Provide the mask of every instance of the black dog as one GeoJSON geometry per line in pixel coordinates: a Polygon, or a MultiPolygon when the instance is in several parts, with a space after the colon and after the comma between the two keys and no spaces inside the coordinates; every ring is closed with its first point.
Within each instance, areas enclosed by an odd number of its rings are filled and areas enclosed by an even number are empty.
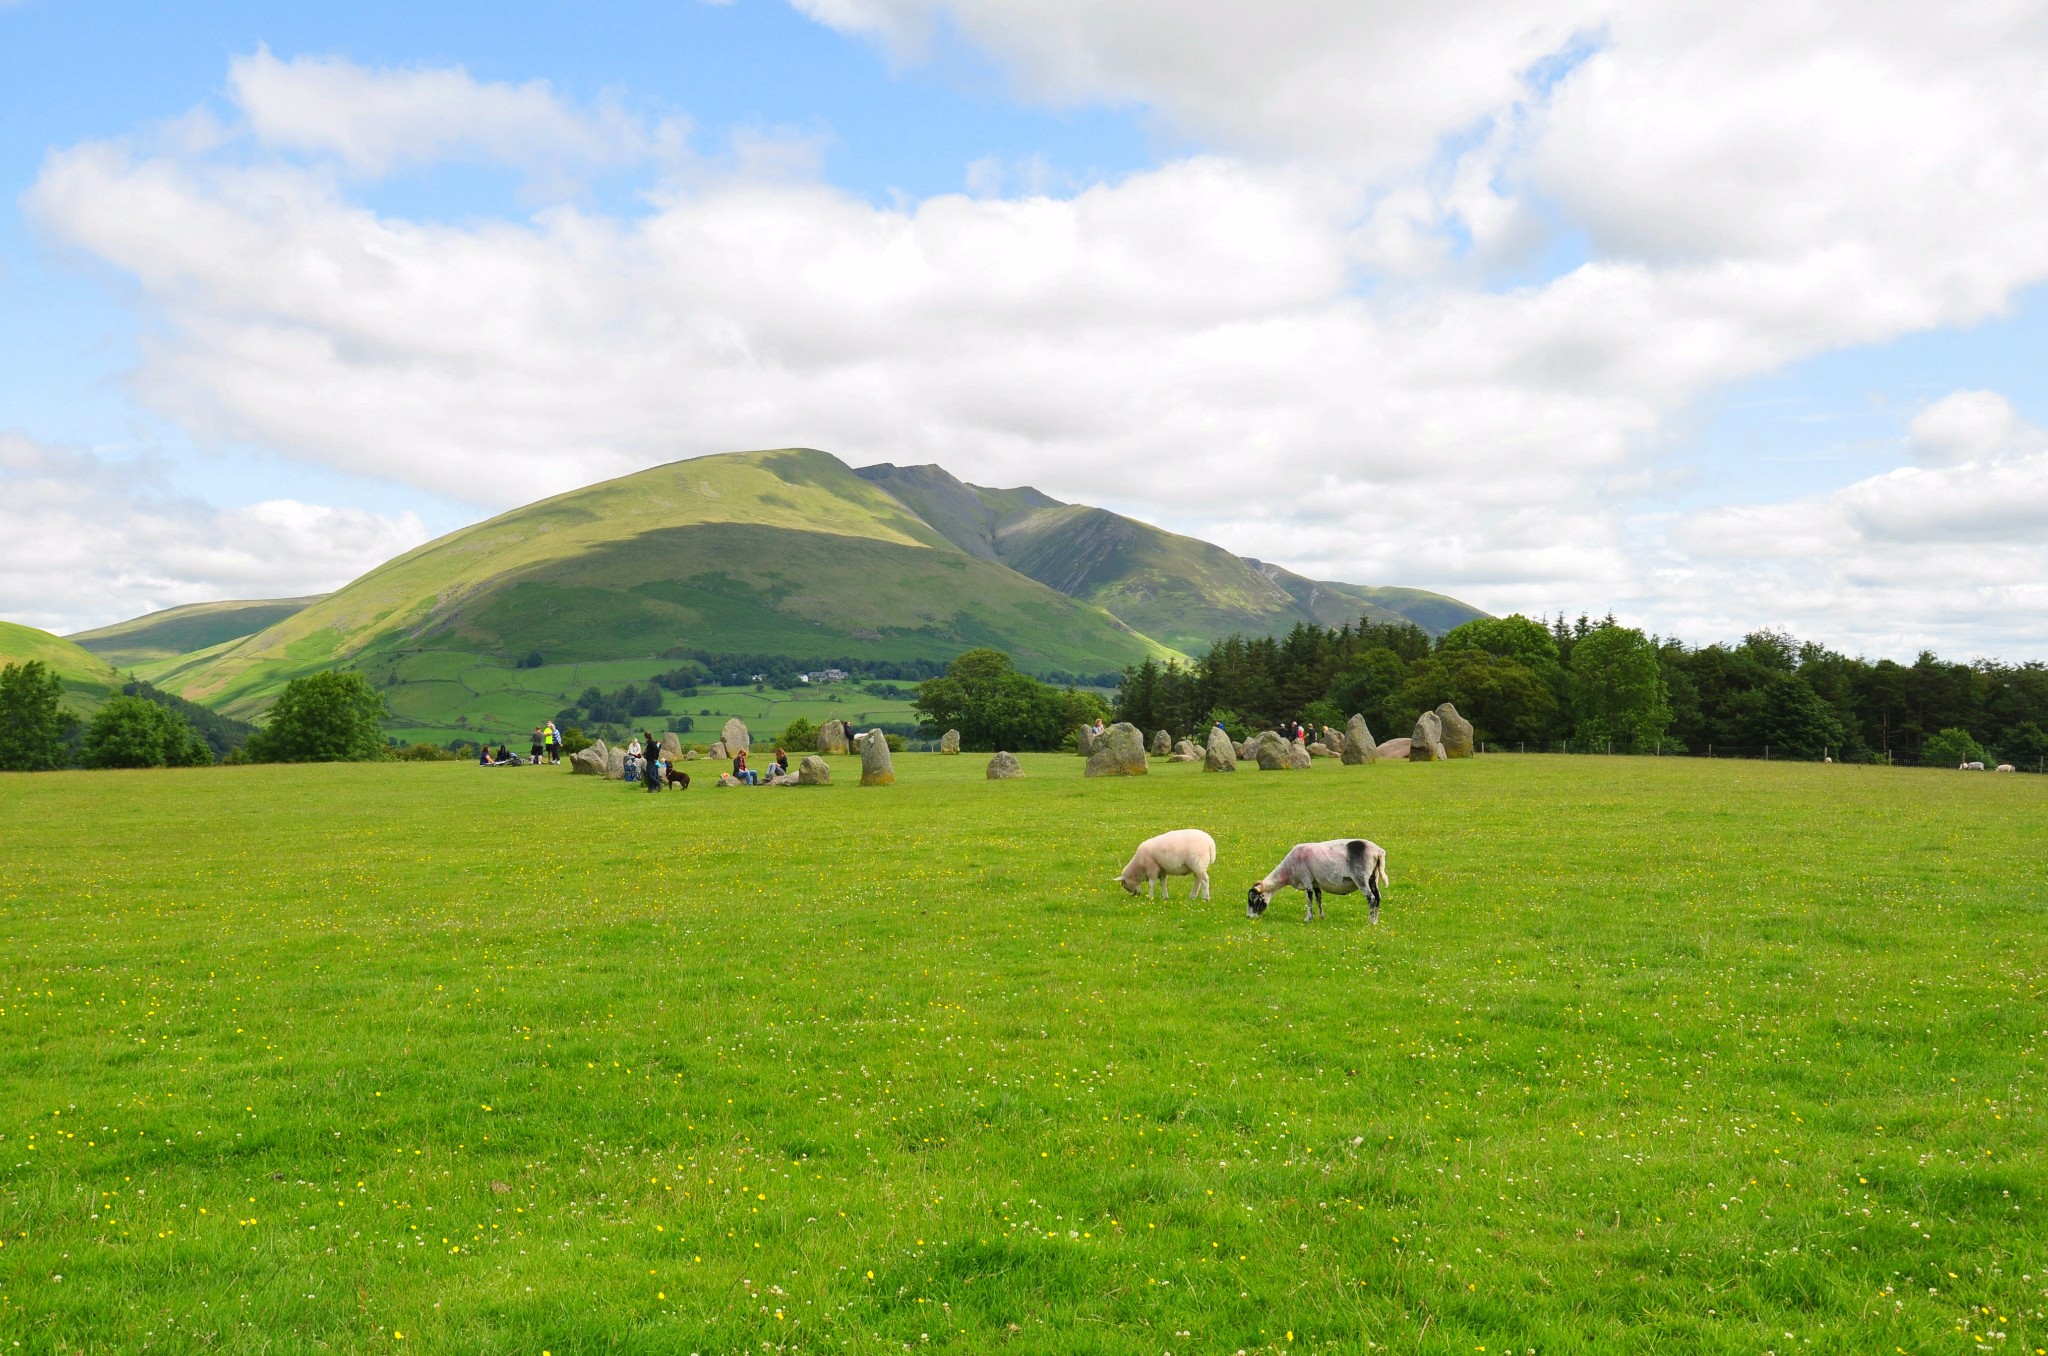
{"type": "Polygon", "coordinates": [[[688,774],[679,771],[670,765],[665,771],[667,785],[673,788],[682,789],[688,789],[691,780],[688,774]]]}

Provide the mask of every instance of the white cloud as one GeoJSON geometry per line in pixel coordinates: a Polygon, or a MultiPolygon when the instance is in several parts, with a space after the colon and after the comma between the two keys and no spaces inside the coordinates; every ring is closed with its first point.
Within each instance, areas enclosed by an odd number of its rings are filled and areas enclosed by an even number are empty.
{"type": "Polygon", "coordinates": [[[2048,267],[2048,106],[2033,96],[2048,37],[2024,9],[1976,9],[1928,34],[1922,10],[1863,5],[1696,7],[1290,4],[802,0],[827,23],[879,35],[909,59],[935,23],[987,46],[1039,98],[1136,102],[1219,148],[1113,182],[1065,191],[1042,162],[966,166],[967,193],[881,207],[820,184],[802,143],[658,182],[631,218],[560,205],[526,217],[450,226],[371,211],[332,165],[366,176],[450,156],[582,169],[675,162],[681,130],[569,104],[544,85],[490,85],[454,69],[393,72],[259,53],[234,65],[235,154],[197,138],[145,148],[89,143],[52,155],[27,202],[50,235],[133,276],[156,322],[134,385],[145,401],[197,433],[501,507],[665,459],[738,447],[812,443],[856,460],[937,461],[984,484],[1034,481],[1066,497],[1094,499],[1325,577],[1438,585],[1494,607],[1614,606],[1652,624],[1726,634],[1731,607],[1796,596],[1827,638],[1954,634],[1944,597],[1894,584],[1884,551],[1909,541],[1933,579],[1958,580],[1983,543],[1981,618],[2021,597],[2015,518],[1978,511],[1986,495],[2028,507],[2027,433],[1989,393],[1960,394],[1922,413],[1909,443],[1921,466],[1815,501],[1702,515],[1672,527],[1632,512],[1631,497],[1698,396],[1813,354],[1995,315],[2048,267]],[[1551,218],[1587,235],[1594,257],[1559,276],[1504,292],[1482,285],[1487,269],[1531,255],[1551,218]],[[1844,551],[1841,571],[1791,570],[1786,539],[1844,551]]]}
{"type": "Polygon", "coordinates": [[[257,142],[274,149],[331,155],[352,171],[373,176],[450,160],[473,160],[566,172],[681,158],[689,124],[680,118],[651,124],[608,101],[586,111],[562,100],[545,80],[513,84],[475,81],[460,67],[375,71],[337,57],[301,57],[282,62],[265,48],[230,62],[229,91],[257,142]]]}
{"type": "Polygon", "coordinates": [[[172,493],[152,465],[108,460],[88,452],[47,446],[17,433],[0,432],[0,617],[62,633],[96,626],[179,604],[219,599],[297,596],[329,590],[427,539],[428,531],[417,516],[386,517],[354,509],[277,499],[225,510],[172,493]]]}

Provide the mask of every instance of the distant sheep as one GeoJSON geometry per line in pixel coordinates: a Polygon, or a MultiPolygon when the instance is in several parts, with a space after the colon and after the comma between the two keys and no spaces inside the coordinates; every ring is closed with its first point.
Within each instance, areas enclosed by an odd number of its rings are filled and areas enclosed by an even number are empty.
{"type": "Polygon", "coordinates": [[[1248,918],[1260,918],[1279,889],[1291,887],[1303,890],[1308,898],[1305,922],[1321,917],[1323,893],[1344,895],[1363,890],[1368,896],[1370,923],[1378,923],[1382,888],[1388,882],[1385,851],[1376,844],[1364,839],[1344,839],[1296,845],[1264,879],[1250,887],[1247,897],[1248,918]]]}
{"type": "Polygon", "coordinates": [[[1985,764],[1980,761],[1967,761],[1959,764],[1959,770],[1970,770],[1981,771],[1985,770],[1985,764]]]}
{"type": "Polygon", "coordinates": [[[2000,764],[1994,770],[2000,773],[2013,773],[2017,769],[2011,764],[2000,764]]]}
{"type": "Polygon", "coordinates": [[[1189,898],[1210,899],[1209,871],[1216,858],[1216,847],[1212,837],[1199,829],[1183,829],[1158,835],[1141,843],[1117,879],[1130,894],[1136,895],[1142,882],[1147,899],[1153,898],[1154,882],[1158,883],[1161,899],[1169,896],[1167,877],[1191,875],[1194,879],[1189,898]]]}

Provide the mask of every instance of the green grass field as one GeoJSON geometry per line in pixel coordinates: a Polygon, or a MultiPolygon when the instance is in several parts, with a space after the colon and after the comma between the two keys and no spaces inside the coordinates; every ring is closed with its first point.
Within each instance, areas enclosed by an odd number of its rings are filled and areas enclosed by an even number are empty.
{"type": "Polygon", "coordinates": [[[985,783],[981,758],[907,755],[894,788],[646,793],[553,770],[430,764],[51,774],[0,779],[0,1348],[25,1351],[902,1352],[2018,1352],[2048,1348],[2042,1089],[2048,782],[2028,777],[1761,763],[1538,757],[1220,777],[1169,764],[1143,780],[1084,782],[1077,758],[1027,756],[1028,780],[985,783]],[[1241,894],[1294,840],[1354,833],[1386,845],[1393,879],[1381,927],[1351,898],[1305,926],[1294,895],[1251,924],[1241,894]],[[1110,880],[1139,837],[1184,824],[1209,828],[1222,850],[1213,903],[1131,901],[1110,880]]]}

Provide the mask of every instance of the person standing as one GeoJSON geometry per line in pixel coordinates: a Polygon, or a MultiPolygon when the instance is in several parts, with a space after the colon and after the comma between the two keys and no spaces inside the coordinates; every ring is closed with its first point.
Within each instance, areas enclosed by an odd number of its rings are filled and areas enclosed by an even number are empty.
{"type": "Polygon", "coordinates": [[[660,781],[657,760],[650,751],[658,747],[649,732],[643,730],[638,741],[644,753],[641,763],[641,776],[645,789],[650,793],[660,790],[660,781]]]}
{"type": "Polygon", "coordinates": [[[534,727],[531,735],[530,750],[530,760],[533,765],[537,765],[541,763],[544,751],[545,737],[544,727],[534,727]]]}

